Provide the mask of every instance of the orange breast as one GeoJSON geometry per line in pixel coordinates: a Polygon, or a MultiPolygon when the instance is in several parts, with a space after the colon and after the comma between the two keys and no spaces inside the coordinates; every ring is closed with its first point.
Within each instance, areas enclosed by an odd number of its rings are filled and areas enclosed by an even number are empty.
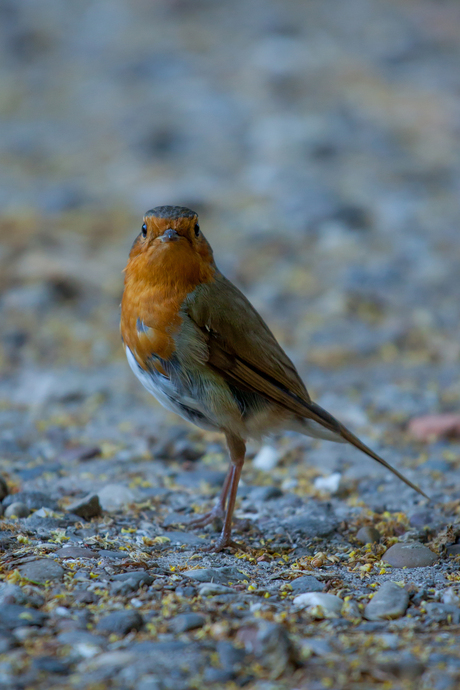
{"type": "MultiPolygon", "coordinates": [[[[169,360],[175,349],[174,337],[178,331],[182,322],[180,310],[186,298],[199,284],[212,281],[216,268],[193,251],[188,242],[185,240],[154,247],[155,251],[148,251],[131,257],[125,270],[125,284],[121,308],[121,332],[125,346],[129,348],[142,368],[147,370],[147,359],[153,355],[165,360],[169,360]]],[[[157,363],[157,368],[161,369],[161,364],[157,363]]]]}

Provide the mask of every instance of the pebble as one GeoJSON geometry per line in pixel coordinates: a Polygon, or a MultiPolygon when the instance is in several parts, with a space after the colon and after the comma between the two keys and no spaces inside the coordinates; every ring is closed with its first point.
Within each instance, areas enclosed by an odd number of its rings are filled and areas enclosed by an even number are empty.
{"type": "Polygon", "coordinates": [[[120,611],[115,611],[100,619],[96,627],[96,630],[102,633],[115,634],[122,636],[126,635],[132,630],[140,631],[143,626],[143,618],[138,612],[130,610],[122,610],[120,611]]]}
{"type": "Polygon", "coordinates": [[[338,472],[335,472],[329,475],[316,477],[313,483],[317,490],[329,492],[333,494],[337,492],[339,488],[342,475],[338,472]]]}
{"type": "Polygon", "coordinates": [[[271,678],[276,679],[286,672],[292,672],[293,668],[297,661],[294,647],[286,630],[281,624],[264,621],[257,627],[242,628],[238,631],[237,639],[244,644],[247,653],[253,653],[258,660],[269,672],[271,678]]]}
{"type": "Polygon", "coordinates": [[[174,632],[178,634],[194,629],[199,628],[203,626],[206,620],[204,615],[196,613],[185,613],[177,616],[170,621],[169,626],[174,632]]]}
{"type": "Polygon", "coordinates": [[[32,666],[38,670],[43,671],[46,673],[65,675],[69,673],[69,665],[52,656],[35,657],[32,662],[32,666]]]}
{"type": "Polygon", "coordinates": [[[184,576],[196,580],[200,582],[211,583],[225,584],[248,578],[245,574],[241,573],[237,568],[231,566],[229,567],[224,567],[213,569],[197,569],[185,571],[181,574],[184,576]]]}
{"type": "Polygon", "coordinates": [[[454,557],[460,554],[460,544],[452,544],[454,545],[447,546],[446,551],[447,555],[450,556],[454,557]]]}
{"type": "Polygon", "coordinates": [[[324,584],[319,581],[313,576],[305,575],[291,581],[290,584],[292,588],[293,593],[296,594],[317,592],[321,592],[324,588],[324,584]]]}
{"type": "Polygon", "coordinates": [[[216,583],[205,583],[200,586],[198,590],[200,596],[204,597],[209,596],[213,596],[223,594],[234,593],[234,590],[230,587],[216,583]]]}
{"type": "Polygon", "coordinates": [[[93,493],[67,506],[67,512],[74,514],[86,520],[96,517],[101,515],[102,511],[98,495],[93,493]]]}
{"type": "Polygon", "coordinates": [[[105,550],[103,549],[98,551],[98,555],[101,557],[105,558],[116,559],[121,560],[129,557],[129,554],[125,551],[119,551],[105,550]]]}
{"type": "Polygon", "coordinates": [[[359,543],[365,544],[372,543],[376,543],[380,541],[381,535],[379,531],[375,528],[371,526],[362,526],[356,535],[356,538],[359,543]]]}
{"type": "Polygon", "coordinates": [[[0,606],[0,626],[10,629],[26,626],[36,626],[40,627],[44,625],[48,617],[47,615],[34,609],[29,608],[15,604],[4,604],[0,606]]]}
{"type": "Polygon", "coordinates": [[[458,625],[460,622],[460,608],[453,604],[447,604],[436,602],[429,602],[425,604],[425,609],[428,617],[433,621],[438,623],[449,622],[454,625],[458,625]]]}
{"type": "Polygon", "coordinates": [[[407,543],[397,543],[390,547],[385,553],[382,559],[394,567],[402,568],[404,567],[411,568],[431,566],[438,560],[438,556],[427,547],[417,542],[411,542],[407,543]]]}
{"type": "Polygon", "coordinates": [[[294,605],[299,609],[306,609],[314,618],[335,618],[340,617],[343,604],[343,601],[338,597],[332,594],[313,592],[309,592],[307,593],[303,593],[295,597],[293,601],[294,605]]]}
{"type": "Polygon", "coordinates": [[[303,512],[284,521],[283,525],[289,532],[296,533],[303,537],[327,537],[334,533],[338,525],[338,520],[330,510],[319,507],[314,509],[303,512]]]}
{"type": "Polygon", "coordinates": [[[38,559],[34,561],[31,561],[19,566],[18,569],[22,576],[31,581],[43,584],[48,581],[59,581],[63,579],[64,574],[64,570],[60,565],[50,558],[45,559],[38,559]]]}
{"type": "Polygon", "coordinates": [[[124,595],[137,591],[142,586],[148,586],[153,583],[154,579],[147,571],[133,571],[132,572],[122,573],[112,576],[111,592],[115,595],[123,594],[124,595]]]}
{"type": "Polygon", "coordinates": [[[279,462],[281,458],[280,453],[277,448],[269,445],[264,445],[258,452],[255,456],[252,462],[254,468],[262,471],[269,472],[275,468],[279,462]]]}
{"type": "Polygon", "coordinates": [[[123,508],[123,507],[135,502],[136,498],[134,492],[128,487],[122,484],[109,484],[102,488],[98,493],[99,502],[102,509],[108,511],[115,511],[123,508]]]}
{"type": "Polygon", "coordinates": [[[55,501],[51,499],[48,495],[37,491],[26,491],[8,495],[3,501],[3,506],[6,507],[16,502],[25,504],[29,510],[37,510],[43,507],[53,510],[57,510],[57,505],[55,501]]]}
{"type": "Polygon", "coordinates": [[[366,619],[371,621],[395,619],[405,615],[409,602],[409,594],[405,589],[394,582],[388,581],[383,584],[375,594],[365,608],[364,615],[366,619]]]}
{"type": "Polygon", "coordinates": [[[19,502],[14,502],[9,505],[5,508],[4,513],[5,517],[8,518],[16,517],[17,518],[24,518],[29,516],[30,511],[25,503],[19,502]]]}
{"type": "Polygon", "coordinates": [[[249,495],[251,500],[264,502],[273,499],[277,498],[283,495],[283,492],[278,487],[274,486],[265,486],[261,487],[255,487],[251,490],[249,495]]]}
{"type": "Polygon", "coordinates": [[[71,546],[67,546],[59,549],[54,552],[53,556],[58,557],[64,559],[73,559],[84,558],[89,559],[98,557],[98,553],[90,549],[82,547],[71,546]]]}

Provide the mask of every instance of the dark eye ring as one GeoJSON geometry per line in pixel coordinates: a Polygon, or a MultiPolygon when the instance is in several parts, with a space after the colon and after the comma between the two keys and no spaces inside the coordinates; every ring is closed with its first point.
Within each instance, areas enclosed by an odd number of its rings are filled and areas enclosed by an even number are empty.
{"type": "Polygon", "coordinates": [[[194,230],[195,232],[195,237],[198,237],[200,233],[200,227],[198,223],[196,223],[195,226],[194,230]]]}
{"type": "Polygon", "coordinates": [[[141,226],[141,231],[143,238],[146,238],[147,234],[147,227],[146,223],[143,223],[142,228],[141,226]]]}

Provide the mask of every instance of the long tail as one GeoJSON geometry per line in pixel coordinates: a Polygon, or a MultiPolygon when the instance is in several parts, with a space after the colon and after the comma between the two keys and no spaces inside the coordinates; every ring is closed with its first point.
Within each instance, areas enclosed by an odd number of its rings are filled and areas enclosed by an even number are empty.
{"type": "Polygon", "coordinates": [[[325,410],[315,403],[310,403],[309,407],[316,413],[316,420],[321,423],[327,428],[331,429],[335,432],[342,438],[375,460],[390,471],[407,485],[429,500],[429,498],[422,490],[403,475],[386,461],[368,447],[357,437],[342,424],[325,410]]]}

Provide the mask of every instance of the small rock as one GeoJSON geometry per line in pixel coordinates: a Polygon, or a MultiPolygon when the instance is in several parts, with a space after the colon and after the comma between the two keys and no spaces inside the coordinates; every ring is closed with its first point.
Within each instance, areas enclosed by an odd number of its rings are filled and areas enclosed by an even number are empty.
{"type": "Polygon", "coordinates": [[[0,475],[0,501],[2,501],[8,496],[9,492],[7,484],[4,478],[0,475]]]}
{"type": "Polygon", "coordinates": [[[42,657],[37,657],[32,660],[32,667],[39,670],[47,673],[51,673],[56,674],[65,675],[69,673],[69,666],[58,659],[54,657],[48,656],[42,657]]]}
{"type": "Polygon", "coordinates": [[[212,596],[223,594],[234,593],[234,590],[230,587],[216,583],[205,583],[200,586],[198,591],[201,597],[212,596]]]}
{"type": "Polygon", "coordinates": [[[293,601],[294,605],[299,609],[307,609],[309,614],[318,619],[327,618],[336,618],[340,617],[343,604],[343,601],[338,597],[332,594],[313,592],[301,594],[295,597],[293,601]]]}
{"type": "Polygon", "coordinates": [[[236,647],[230,642],[226,640],[222,640],[217,643],[217,650],[221,666],[226,669],[235,669],[235,667],[239,667],[243,662],[245,657],[245,652],[243,649],[236,647]]]}
{"type": "Polygon", "coordinates": [[[343,617],[352,620],[361,619],[362,615],[357,602],[353,600],[348,598],[347,600],[343,602],[341,613],[343,617]]]}
{"type": "Polygon", "coordinates": [[[382,585],[370,601],[365,608],[364,615],[365,619],[373,621],[378,620],[387,620],[399,618],[405,614],[409,603],[409,594],[405,589],[394,582],[388,581],[382,585]]]}
{"type": "Polygon", "coordinates": [[[274,486],[263,486],[253,488],[250,492],[250,496],[251,500],[264,502],[282,496],[283,492],[278,487],[274,486]]]}
{"type": "Polygon", "coordinates": [[[29,516],[30,511],[24,503],[20,502],[15,502],[8,505],[5,510],[4,514],[6,518],[10,518],[14,517],[19,518],[24,518],[29,516]]]}
{"type": "Polygon", "coordinates": [[[47,581],[59,581],[63,579],[64,574],[64,570],[60,565],[50,558],[45,559],[39,559],[25,563],[19,566],[18,570],[23,577],[31,581],[43,584],[47,581]]]}
{"type": "Polygon", "coordinates": [[[98,494],[100,505],[103,510],[112,511],[118,510],[131,503],[135,502],[135,493],[129,488],[122,484],[108,484],[99,491],[98,494]]]}
{"type": "Polygon", "coordinates": [[[313,483],[317,490],[330,492],[332,495],[338,491],[342,475],[338,472],[335,472],[329,475],[317,477],[313,483]]]}
{"type": "Polygon", "coordinates": [[[414,513],[410,516],[409,523],[412,527],[420,528],[436,526],[440,524],[442,519],[439,515],[433,514],[433,511],[426,510],[414,513]]]}
{"type": "Polygon", "coordinates": [[[275,447],[268,445],[264,445],[259,451],[254,458],[252,463],[254,468],[267,472],[273,470],[277,465],[281,459],[281,455],[279,451],[275,447]]]}
{"type": "Polygon", "coordinates": [[[114,581],[111,586],[111,592],[115,595],[125,595],[137,591],[140,587],[145,585],[148,586],[154,582],[154,578],[145,571],[131,571],[133,572],[121,573],[113,576],[112,578],[114,581]]]}
{"type": "Polygon", "coordinates": [[[15,604],[5,604],[0,607],[0,625],[8,629],[12,629],[27,626],[36,626],[40,627],[44,625],[48,617],[47,615],[36,610],[15,604]]]}
{"type": "Polygon", "coordinates": [[[88,494],[87,496],[67,506],[67,512],[77,515],[83,519],[88,520],[94,517],[100,516],[102,512],[101,506],[99,500],[99,496],[96,494],[88,494]]]}
{"type": "Polygon", "coordinates": [[[454,544],[446,547],[446,552],[448,556],[450,556],[454,557],[460,554],[460,544],[454,544]]]}
{"type": "Polygon", "coordinates": [[[309,593],[316,592],[320,592],[324,589],[324,585],[313,576],[307,575],[298,578],[290,582],[291,587],[294,594],[309,593]]]}
{"type": "MultiPolygon", "coordinates": [[[[196,588],[191,586],[178,586],[175,591],[176,595],[181,597],[188,598],[192,598],[196,596],[197,592],[196,588]]],[[[209,585],[201,585],[205,587],[209,585]]],[[[225,589],[229,589],[231,588],[227,588],[225,589]]]]}
{"type": "Polygon", "coordinates": [[[363,526],[358,532],[356,536],[357,541],[362,544],[375,543],[379,542],[381,536],[378,530],[371,526],[363,526]]]}
{"type": "Polygon", "coordinates": [[[331,535],[336,529],[338,525],[338,521],[334,514],[329,510],[324,508],[318,507],[318,508],[306,511],[298,515],[291,517],[283,522],[284,527],[290,532],[297,533],[304,537],[326,537],[331,535]]]}
{"type": "Polygon", "coordinates": [[[67,546],[59,549],[53,553],[53,557],[58,557],[64,559],[93,558],[98,558],[98,553],[88,548],[71,546],[67,546]]]}
{"type": "Polygon", "coordinates": [[[409,424],[408,430],[411,435],[418,440],[427,441],[441,437],[460,437],[460,414],[440,414],[438,415],[428,415],[412,419],[409,424]]]}
{"type": "Polygon", "coordinates": [[[96,628],[99,632],[124,636],[132,630],[139,631],[143,626],[143,618],[138,612],[130,610],[122,610],[110,613],[99,621],[96,628]]]}
{"type": "Polygon", "coordinates": [[[57,503],[47,495],[41,492],[35,492],[33,491],[29,492],[25,491],[8,495],[3,501],[3,506],[7,507],[13,503],[17,502],[24,503],[29,510],[37,510],[43,507],[53,510],[57,510],[57,503]]]}
{"type": "Polygon", "coordinates": [[[296,654],[293,645],[285,628],[280,624],[263,621],[258,628],[253,627],[243,628],[238,631],[237,639],[245,645],[246,652],[254,654],[259,661],[269,672],[271,678],[274,679],[278,678],[287,671],[292,671],[297,664],[296,654]]]}
{"type": "Polygon", "coordinates": [[[410,681],[414,681],[424,673],[425,669],[425,665],[418,659],[409,653],[405,653],[399,658],[393,658],[393,653],[388,661],[381,662],[377,665],[384,673],[395,677],[410,681]]]}
{"type": "Polygon", "coordinates": [[[193,613],[188,613],[180,614],[170,621],[170,628],[176,633],[182,633],[194,629],[199,628],[203,626],[206,620],[204,616],[200,614],[191,612],[193,613]]]}
{"type": "Polygon", "coordinates": [[[204,673],[203,680],[205,684],[212,684],[216,687],[221,687],[231,681],[234,677],[233,671],[224,669],[211,667],[207,667],[204,673]]]}
{"type": "Polygon", "coordinates": [[[103,549],[98,551],[98,555],[101,557],[106,558],[116,559],[120,560],[124,559],[129,558],[129,554],[125,551],[119,551],[105,550],[103,549]]]}
{"type": "Polygon", "coordinates": [[[460,608],[453,604],[443,604],[436,602],[430,602],[425,605],[426,612],[431,621],[438,623],[449,622],[454,625],[458,625],[460,622],[460,608]]]}
{"type": "Polygon", "coordinates": [[[79,447],[67,448],[59,457],[60,462],[75,462],[88,460],[96,457],[101,454],[101,450],[99,446],[77,446],[79,447]]]}
{"type": "Polygon", "coordinates": [[[438,556],[427,547],[417,542],[410,542],[408,543],[396,543],[387,550],[382,559],[394,567],[402,568],[403,567],[411,568],[431,566],[438,560],[438,556]]]}
{"type": "Polygon", "coordinates": [[[211,583],[226,584],[240,580],[246,579],[247,576],[240,572],[234,567],[220,567],[222,568],[210,569],[197,569],[185,571],[181,574],[184,576],[202,582],[211,583]]]}

